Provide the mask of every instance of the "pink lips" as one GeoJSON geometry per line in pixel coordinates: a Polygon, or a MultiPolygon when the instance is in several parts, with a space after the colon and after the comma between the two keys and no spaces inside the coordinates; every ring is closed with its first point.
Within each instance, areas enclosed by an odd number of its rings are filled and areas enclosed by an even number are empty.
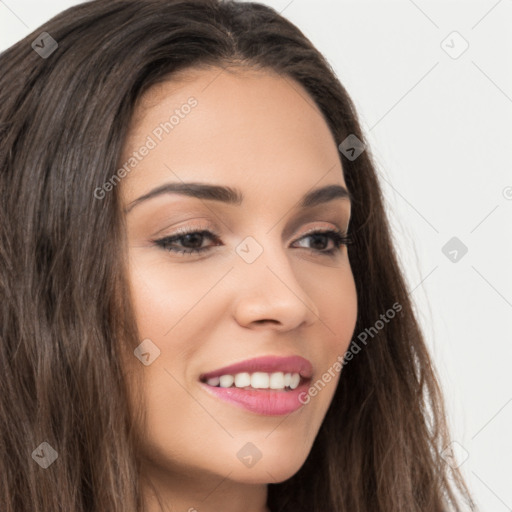
{"type": "Polygon", "coordinates": [[[301,356],[283,357],[267,356],[253,359],[221,368],[200,376],[201,386],[210,394],[234,406],[262,415],[279,415],[290,414],[304,405],[300,398],[307,394],[309,381],[313,374],[312,364],[301,356]],[[218,377],[228,374],[262,372],[272,373],[279,371],[286,373],[299,373],[302,377],[298,387],[294,390],[254,389],[246,389],[233,387],[227,388],[209,386],[206,382],[209,378],[218,377]]]}
{"type": "Polygon", "coordinates": [[[201,375],[199,380],[204,381],[210,378],[217,377],[228,374],[233,375],[237,373],[248,372],[248,373],[259,372],[265,372],[269,373],[281,371],[284,373],[299,373],[303,378],[307,379],[311,378],[313,371],[312,364],[306,359],[300,356],[283,357],[271,356],[265,356],[248,360],[221,368],[201,375]]]}

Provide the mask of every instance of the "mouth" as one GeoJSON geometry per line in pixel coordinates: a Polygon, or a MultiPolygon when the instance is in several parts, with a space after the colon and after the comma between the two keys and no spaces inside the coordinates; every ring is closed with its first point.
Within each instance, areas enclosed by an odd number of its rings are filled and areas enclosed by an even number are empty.
{"type": "Polygon", "coordinates": [[[203,374],[199,378],[200,383],[208,393],[235,406],[244,408],[257,414],[270,415],[277,415],[288,414],[296,410],[306,403],[300,400],[307,390],[312,379],[313,369],[309,361],[299,356],[283,357],[268,356],[254,359],[228,366],[203,374]]]}
{"type": "Polygon", "coordinates": [[[255,389],[292,390],[311,379],[313,372],[313,368],[310,361],[300,356],[281,357],[277,356],[264,356],[232,364],[200,375],[199,380],[213,387],[229,388],[234,387],[243,389],[248,388],[255,389]]]}

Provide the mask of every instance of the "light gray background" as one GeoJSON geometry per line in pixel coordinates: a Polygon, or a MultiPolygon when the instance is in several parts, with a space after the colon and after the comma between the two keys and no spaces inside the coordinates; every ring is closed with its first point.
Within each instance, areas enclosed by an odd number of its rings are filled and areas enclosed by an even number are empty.
{"type": "MultiPolygon", "coordinates": [[[[512,278],[512,173],[511,169],[512,115],[512,0],[452,1],[401,0],[393,1],[349,1],[264,0],[298,26],[328,59],[356,105],[378,167],[399,252],[407,274],[409,288],[444,387],[448,408],[455,456],[482,510],[492,512],[512,511],[512,278]],[[454,235],[467,246],[469,252],[453,263],[441,250],[454,235]],[[465,42],[452,32],[456,31],[467,41],[468,49],[457,57],[465,42]]],[[[0,0],[0,50],[7,48],[58,13],[80,1],[38,1],[0,0]]]]}

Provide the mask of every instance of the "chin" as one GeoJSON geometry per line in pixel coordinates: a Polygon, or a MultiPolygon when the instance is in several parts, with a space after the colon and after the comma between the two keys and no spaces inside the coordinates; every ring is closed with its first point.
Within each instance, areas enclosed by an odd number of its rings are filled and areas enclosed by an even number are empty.
{"type": "Polygon", "coordinates": [[[307,453],[298,459],[296,452],[293,457],[282,451],[276,451],[273,457],[269,457],[265,462],[264,456],[255,464],[251,467],[246,468],[241,464],[235,465],[235,469],[229,478],[238,482],[254,484],[261,484],[278,483],[286,481],[297,473],[303,465],[307,457],[307,453]]]}

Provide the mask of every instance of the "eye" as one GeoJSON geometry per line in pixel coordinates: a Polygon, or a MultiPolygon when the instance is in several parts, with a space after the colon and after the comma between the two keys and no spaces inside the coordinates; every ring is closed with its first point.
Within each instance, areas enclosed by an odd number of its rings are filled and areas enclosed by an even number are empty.
{"type": "Polygon", "coordinates": [[[300,238],[299,241],[304,240],[309,238],[313,240],[313,244],[317,244],[320,240],[320,245],[323,245],[322,240],[332,241],[334,246],[333,248],[325,250],[327,249],[310,248],[311,251],[332,256],[341,250],[341,245],[348,246],[351,242],[351,237],[346,233],[337,229],[335,230],[316,230],[308,233],[300,238]]]}
{"type": "Polygon", "coordinates": [[[183,254],[187,254],[200,253],[208,250],[211,247],[201,247],[205,237],[214,240],[219,241],[219,240],[216,234],[208,230],[187,230],[187,228],[182,228],[177,231],[178,234],[174,234],[154,241],[156,245],[172,253],[183,254]],[[175,242],[181,242],[184,247],[180,248],[175,245],[175,242]]]}
{"type": "MultiPolygon", "coordinates": [[[[198,254],[209,250],[211,246],[202,247],[205,238],[215,241],[216,245],[220,245],[220,240],[217,234],[206,229],[202,229],[190,230],[186,228],[182,228],[175,234],[158,239],[153,241],[154,244],[169,252],[182,255],[189,254],[198,254]],[[181,247],[175,244],[180,241],[181,247]]],[[[341,246],[349,244],[353,242],[348,234],[340,230],[316,230],[303,235],[299,240],[312,239],[314,245],[325,245],[325,241],[332,241],[334,246],[331,249],[305,248],[314,253],[332,256],[341,250],[341,246]]]]}

